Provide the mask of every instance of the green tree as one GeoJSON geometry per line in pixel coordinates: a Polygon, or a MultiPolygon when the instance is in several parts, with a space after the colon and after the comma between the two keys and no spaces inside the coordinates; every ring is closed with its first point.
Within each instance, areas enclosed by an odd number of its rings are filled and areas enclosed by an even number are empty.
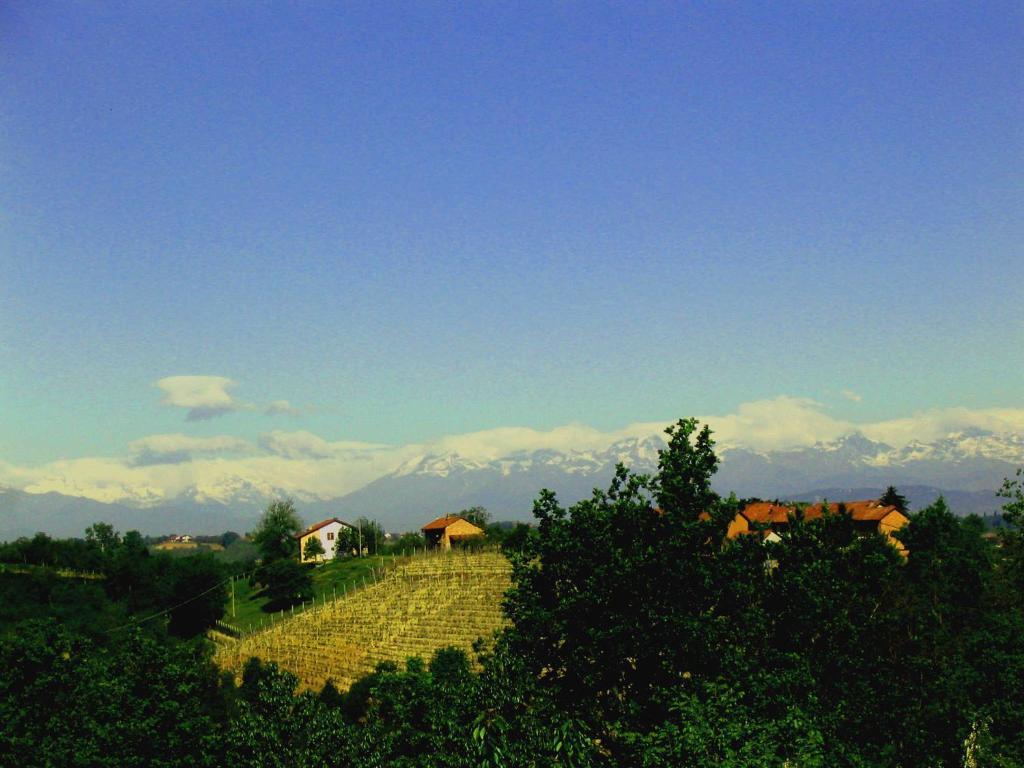
{"type": "Polygon", "coordinates": [[[516,523],[514,527],[504,533],[501,543],[502,548],[509,551],[524,550],[528,545],[528,540],[537,533],[532,527],[524,523],[516,523]]]}
{"type": "Polygon", "coordinates": [[[224,737],[225,758],[221,764],[249,768],[311,768],[330,765],[368,765],[349,749],[350,732],[340,711],[322,703],[310,692],[296,693],[297,679],[288,672],[280,671],[272,664],[262,666],[254,659],[246,667],[238,701],[224,737]]]}
{"type": "MultiPolygon", "coordinates": [[[[719,601],[721,585],[713,570],[728,522],[736,512],[712,491],[709,478],[718,466],[709,429],[689,418],[668,429],[669,445],[660,455],[658,476],[635,475],[620,465],[607,492],[596,490],[591,498],[564,510],[550,491],[543,491],[534,506],[539,535],[528,540],[523,554],[512,553],[514,587],[507,598],[506,609],[514,624],[509,633],[510,648],[554,694],[557,702],[569,714],[583,720],[624,763],[640,759],[635,742],[624,736],[629,730],[644,730],[663,720],[668,710],[664,694],[703,672],[712,674],[724,661],[716,643],[725,632],[727,612],[745,604],[741,598],[719,601]]],[[[752,563],[743,579],[723,579],[728,588],[755,594],[765,569],[762,550],[740,549],[752,563]]]]}
{"type": "Polygon", "coordinates": [[[224,616],[228,594],[225,569],[212,554],[199,554],[170,561],[173,565],[171,577],[174,585],[169,598],[174,604],[169,616],[168,632],[180,637],[193,637],[201,634],[213,626],[224,616]]]}
{"type": "Polygon", "coordinates": [[[22,549],[23,556],[25,562],[40,565],[56,566],[58,545],[46,533],[38,532],[30,539],[22,549]]]}
{"type": "Polygon", "coordinates": [[[309,536],[304,545],[303,552],[303,561],[316,561],[325,554],[324,548],[318,536],[309,536]]]}
{"type": "Polygon", "coordinates": [[[458,513],[458,516],[463,518],[482,529],[486,528],[491,518],[490,514],[484,506],[476,505],[471,507],[464,509],[458,513]]]}
{"type": "Polygon", "coordinates": [[[51,619],[23,624],[18,634],[0,640],[0,664],[5,671],[0,680],[0,764],[26,766],[44,765],[109,767],[134,766],[214,766],[226,764],[219,754],[222,740],[222,718],[216,672],[203,655],[202,646],[170,642],[144,630],[126,630],[97,644],[70,633],[51,619]]]}
{"type": "MultiPolygon", "coordinates": [[[[758,588],[760,631],[746,633],[746,664],[756,668],[744,676],[729,673],[725,676],[751,693],[745,703],[752,708],[751,717],[771,719],[771,708],[801,712],[811,720],[808,738],[819,732],[833,751],[822,764],[857,765],[850,756],[837,751],[854,744],[859,758],[864,751],[873,756],[865,765],[890,765],[878,753],[905,738],[879,719],[881,710],[898,722],[906,697],[891,666],[905,661],[896,649],[899,625],[894,621],[902,595],[900,588],[902,557],[880,536],[859,536],[849,515],[831,514],[809,522],[798,514],[793,518],[779,545],[768,547],[774,566],[768,579],[758,588]]],[[[780,755],[797,763],[795,754],[784,752],[780,755]]],[[[783,749],[786,743],[776,741],[776,748],[783,749]]]]}
{"type": "Polygon", "coordinates": [[[390,551],[396,554],[409,554],[417,550],[423,550],[425,546],[425,540],[420,533],[406,532],[389,546],[390,551]]]}
{"type": "Polygon", "coordinates": [[[1002,518],[1009,526],[1019,529],[1024,527],[1024,468],[1018,468],[1013,479],[1005,478],[1001,488],[997,495],[1008,500],[1002,507],[1002,518]]]}
{"type": "Polygon", "coordinates": [[[978,715],[998,710],[994,729],[1000,739],[1022,726],[1020,708],[1011,716],[1009,689],[1018,689],[1024,682],[1020,675],[1019,638],[1016,652],[1005,653],[1008,636],[1006,621],[1013,613],[998,616],[1001,611],[993,601],[993,551],[982,537],[984,523],[977,517],[957,518],[941,498],[911,517],[910,523],[897,534],[910,552],[901,571],[902,593],[895,622],[901,630],[889,638],[874,638],[883,648],[895,646],[900,663],[893,671],[902,688],[903,704],[890,707],[904,727],[894,742],[908,764],[959,764],[964,742],[978,715]],[[990,655],[1003,660],[993,665],[990,655]],[[1006,728],[1015,719],[1017,724],[1006,728]]]}
{"type": "Polygon", "coordinates": [[[86,541],[97,546],[103,554],[107,554],[120,543],[120,537],[112,525],[102,522],[97,522],[85,529],[86,541]]]}
{"type": "Polygon", "coordinates": [[[899,511],[904,514],[908,514],[908,505],[907,498],[903,495],[899,493],[895,487],[890,485],[879,500],[880,505],[893,506],[899,511]]]}
{"type": "Polygon", "coordinates": [[[120,544],[120,551],[130,557],[138,557],[145,556],[147,549],[145,542],[139,531],[135,530],[128,530],[125,534],[120,544]]]}
{"type": "Polygon", "coordinates": [[[384,542],[384,531],[381,525],[377,522],[361,516],[357,521],[357,528],[356,532],[357,538],[361,538],[362,546],[370,555],[374,555],[378,554],[384,542]]]}
{"type": "Polygon", "coordinates": [[[266,509],[252,537],[261,554],[264,565],[282,559],[295,559],[298,555],[298,543],[295,537],[304,528],[291,499],[272,501],[266,509]]]}
{"type": "Polygon", "coordinates": [[[346,557],[351,556],[358,551],[358,533],[355,527],[344,527],[339,530],[336,538],[334,548],[335,557],[346,557]]]}
{"type": "Polygon", "coordinates": [[[1000,552],[998,585],[1002,603],[1007,606],[1024,607],[1024,469],[1018,469],[1014,478],[1006,478],[997,495],[1007,500],[1002,507],[1002,519],[1004,524],[999,531],[1000,552]]]}
{"type": "Polygon", "coordinates": [[[278,559],[261,568],[259,580],[265,587],[265,593],[269,600],[267,608],[272,611],[288,607],[312,598],[313,594],[312,578],[308,567],[293,559],[278,559]]]}

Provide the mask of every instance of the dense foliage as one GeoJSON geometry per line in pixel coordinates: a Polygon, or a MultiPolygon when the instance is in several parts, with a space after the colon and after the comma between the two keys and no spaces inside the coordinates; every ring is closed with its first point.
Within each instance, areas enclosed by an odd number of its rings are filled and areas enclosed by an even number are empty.
{"type": "Polygon", "coordinates": [[[86,540],[54,540],[41,533],[31,538],[0,545],[0,562],[29,569],[20,580],[16,574],[8,574],[2,582],[9,591],[6,609],[15,623],[5,625],[5,631],[12,631],[18,619],[48,614],[41,607],[67,596],[67,611],[62,618],[77,626],[87,627],[92,618],[90,610],[100,600],[118,616],[140,619],[151,615],[166,622],[168,631],[175,636],[186,638],[200,635],[223,617],[228,568],[209,554],[178,557],[150,553],[136,530],[120,536],[111,526],[101,523],[88,528],[86,540]],[[38,596],[31,600],[19,593],[19,584],[38,596]],[[81,602],[84,618],[75,616],[75,600],[81,602]]]}
{"type": "Polygon", "coordinates": [[[316,561],[318,557],[325,555],[325,550],[318,536],[310,536],[306,541],[303,548],[303,559],[316,561]]]}
{"type": "MultiPolygon", "coordinates": [[[[939,766],[1024,764],[1023,491],[1019,477],[1004,485],[1006,526],[994,540],[978,518],[958,518],[942,500],[915,514],[900,536],[910,553],[905,559],[882,536],[860,534],[843,512],[812,521],[794,518],[778,544],[750,534],[728,542],[724,534],[739,502],[717,497],[709,483],[717,465],[710,431],[687,419],[674,426],[656,474],[644,477],[621,468],[608,488],[566,510],[552,493],[542,492],[535,505],[537,528],[517,530],[510,548],[515,582],[505,607],[512,624],[474,672],[464,654],[450,649],[402,668],[384,665],[346,691],[297,692],[294,676],[250,662],[240,684],[218,678],[201,639],[184,639],[210,618],[176,624],[172,612],[139,628],[122,628],[145,605],[172,607],[151,581],[187,582],[185,573],[164,577],[136,551],[136,542],[99,529],[75,556],[98,558],[106,582],[65,579],[48,572],[3,574],[0,613],[7,628],[0,649],[0,765],[476,766],[939,766]]],[[[47,542],[31,540],[35,551],[46,552],[47,542]]]]}
{"type": "Polygon", "coordinates": [[[295,558],[299,552],[296,536],[304,528],[292,501],[285,499],[272,501],[268,506],[251,538],[259,550],[262,560],[266,564],[279,560],[295,558]]]}

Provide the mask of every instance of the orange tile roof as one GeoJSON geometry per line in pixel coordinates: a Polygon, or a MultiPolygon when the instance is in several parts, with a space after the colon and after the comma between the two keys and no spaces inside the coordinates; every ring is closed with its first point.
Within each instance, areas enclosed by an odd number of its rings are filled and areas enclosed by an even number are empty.
{"type": "MultiPolygon", "coordinates": [[[[846,502],[831,502],[828,506],[828,513],[833,514],[838,513],[840,503],[842,503],[853,519],[859,521],[878,521],[897,509],[893,506],[880,504],[877,500],[858,500],[846,502]]],[[[778,504],[767,502],[758,502],[747,505],[740,513],[749,521],[764,523],[786,523],[790,515],[795,513],[797,505],[778,504]]],[[[814,520],[823,516],[823,505],[819,503],[803,507],[804,520],[814,520]]]]}
{"type": "Polygon", "coordinates": [[[430,522],[421,528],[422,531],[433,530],[442,530],[448,527],[457,521],[462,520],[466,522],[465,519],[457,515],[445,515],[430,522]]]}
{"type": "Polygon", "coordinates": [[[750,522],[767,523],[787,522],[789,514],[794,511],[794,507],[768,502],[755,502],[748,505],[739,512],[750,522]]]}

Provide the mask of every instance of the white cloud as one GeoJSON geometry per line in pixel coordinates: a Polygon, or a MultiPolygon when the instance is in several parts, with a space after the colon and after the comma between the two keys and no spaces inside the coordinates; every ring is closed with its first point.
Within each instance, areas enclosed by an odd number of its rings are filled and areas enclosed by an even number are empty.
{"type": "Polygon", "coordinates": [[[857,402],[858,403],[862,401],[862,395],[852,390],[846,389],[841,390],[841,395],[845,398],[853,402],[857,402]]]}
{"type": "Polygon", "coordinates": [[[188,409],[186,416],[187,421],[207,420],[247,406],[235,400],[228,390],[238,385],[235,381],[221,376],[205,376],[189,375],[187,376],[171,376],[160,379],[154,385],[164,393],[161,403],[170,406],[188,409]]]}
{"type": "Polygon", "coordinates": [[[238,400],[229,391],[237,386],[237,382],[224,376],[190,375],[164,377],[153,384],[164,393],[160,404],[187,409],[186,421],[205,421],[234,411],[260,411],[267,416],[284,415],[296,417],[302,415],[303,409],[294,406],[287,400],[282,399],[270,401],[264,405],[238,400]]]}
{"type": "Polygon", "coordinates": [[[268,453],[288,459],[323,459],[367,452],[380,451],[388,449],[388,445],[353,441],[330,442],[319,436],[304,430],[289,432],[276,430],[259,436],[259,446],[268,453]]]}
{"type": "Polygon", "coordinates": [[[773,399],[756,401],[740,405],[735,413],[718,416],[708,416],[702,419],[711,426],[717,443],[724,448],[742,446],[758,450],[775,450],[813,444],[819,441],[833,440],[854,430],[856,426],[850,422],[835,419],[825,412],[823,405],[811,399],[785,396],[780,396],[773,399]]]}
{"type": "Polygon", "coordinates": [[[143,503],[158,501],[169,496],[168,489],[186,488],[173,482],[172,475],[180,465],[150,466],[138,468],[121,458],[90,457],[67,460],[60,460],[36,467],[20,467],[0,462],[0,482],[33,493],[55,492],[67,495],[84,497],[104,502],[116,502],[131,501],[143,503]]]}
{"type": "Polygon", "coordinates": [[[133,457],[132,463],[137,467],[152,464],[180,463],[193,460],[197,456],[203,456],[250,451],[253,446],[249,441],[232,436],[225,435],[209,437],[195,437],[178,433],[153,435],[131,442],[128,447],[133,457]]]}
{"type": "Polygon", "coordinates": [[[962,407],[935,409],[918,412],[911,416],[860,425],[859,430],[870,439],[899,447],[915,440],[929,442],[972,429],[978,429],[995,433],[1024,433],[1024,409],[970,409],[962,407]]]}
{"type": "Polygon", "coordinates": [[[543,449],[554,450],[589,450],[605,448],[616,439],[629,436],[626,430],[603,432],[588,426],[574,423],[544,431],[523,427],[506,427],[442,437],[428,442],[421,446],[424,452],[454,453],[481,461],[488,461],[520,451],[530,451],[543,449]]]}

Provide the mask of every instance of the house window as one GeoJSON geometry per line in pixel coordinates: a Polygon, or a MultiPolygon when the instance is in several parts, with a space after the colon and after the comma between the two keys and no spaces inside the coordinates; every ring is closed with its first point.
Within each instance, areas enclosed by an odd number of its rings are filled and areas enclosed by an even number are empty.
{"type": "Polygon", "coordinates": [[[329,540],[333,540],[334,538],[334,532],[328,532],[327,535],[327,539],[329,540]]]}

